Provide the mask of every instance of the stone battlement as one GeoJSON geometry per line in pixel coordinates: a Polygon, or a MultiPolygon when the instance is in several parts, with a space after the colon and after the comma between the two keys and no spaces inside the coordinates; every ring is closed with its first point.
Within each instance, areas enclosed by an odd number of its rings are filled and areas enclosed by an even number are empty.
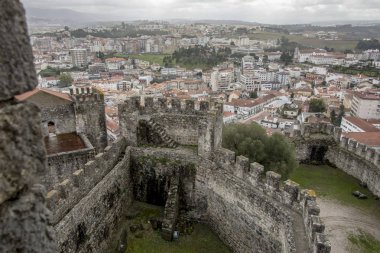
{"type": "Polygon", "coordinates": [[[294,130],[293,137],[310,137],[310,135],[315,134],[324,134],[332,136],[338,142],[339,142],[342,134],[342,129],[339,127],[334,126],[334,125],[329,123],[325,123],[311,124],[306,123],[301,125],[301,129],[299,130],[294,130]]]}
{"type": "Polygon", "coordinates": [[[309,243],[316,250],[312,252],[330,252],[331,246],[324,232],[325,228],[319,216],[320,210],[316,202],[316,196],[314,191],[306,190],[307,189],[301,190],[299,184],[290,180],[283,182],[281,180],[281,175],[271,171],[264,172],[264,166],[258,163],[249,163],[249,159],[243,156],[236,156],[235,152],[222,148],[217,151],[215,162],[221,167],[239,178],[252,185],[253,188],[262,192],[268,196],[296,211],[301,211],[305,228],[309,243]]]}
{"type": "Polygon", "coordinates": [[[297,130],[294,132],[294,136],[310,137],[310,135],[320,133],[332,136],[342,149],[346,150],[354,154],[363,158],[369,162],[380,168],[379,156],[380,154],[377,150],[364,144],[360,143],[355,140],[342,136],[342,129],[331,124],[325,123],[320,123],[318,124],[304,124],[301,126],[301,130],[297,130]]]}
{"type": "Polygon", "coordinates": [[[71,176],[71,177],[64,180],[53,188],[53,190],[49,191],[47,195],[47,203],[49,208],[53,211],[54,215],[52,218],[52,223],[55,224],[59,222],[66,214],[72,208],[94,188],[114,167],[126,162],[126,157],[129,157],[129,149],[126,150],[126,142],[124,138],[120,138],[111,145],[106,147],[103,153],[100,153],[95,156],[95,159],[85,164],[84,169],[76,170],[71,176]]]}
{"type": "Polygon", "coordinates": [[[70,94],[76,102],[87,102],[102,101],[102,94],[97,90],[91,87],[78,87],[76,88],[70,88],[70,94]]]}
{"type": "Polygon", "coordinates": [[[300,145],[313,146],[312,142],[313,138],[309,138],[314,134],[316,140],[323,140],[317,136],[320,134],[333,137],[333,143],[325,141],[323,145],[328,146],[325,158],[340,169],[360,180],[361,182],[366,184],[368,187],[375,195],[380,196],[380,161],[379,163],[380,152],[372,147],[368,146],[353,139],[343,136],[341,128],[328,123],[310,124],[302,124],[300,130],[295,130],[293,133],[293,137],[303,137],[304,139],[298,144],[300,145]]]}
{"type": "Polygon", "coordinates": [[[379,158],[380,153],[375,149],[371,147],[369,147],[352,139],[350,139],[346,137],[341,137],[340,143],[340,147],[363,158],[378,167],[380,167],[379,158]]]}
{"type": "Polygon", "coordinates": [[[134,112],[138,111],[142,114],[163,113],[181,114],[192,115],[205,115],[210,113],[217,114],[223,114],[223,108],[222,104],[214,101],[200,101],[200,102],[193,100],[189,99],[185,100],[177,98],[171,98],[161,97],[157,98],[151,97],[144,97],[136,96],[126,100],[122,107],[126,112],[134,112]]]}

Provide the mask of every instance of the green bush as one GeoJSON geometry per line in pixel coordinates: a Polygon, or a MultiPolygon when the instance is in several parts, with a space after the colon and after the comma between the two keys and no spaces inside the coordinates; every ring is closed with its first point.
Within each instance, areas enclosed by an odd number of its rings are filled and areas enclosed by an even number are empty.
{"type": "Polygon", "coordinates": [[[251,162],[257,162],[264,165],[266,171],[274,171],[282,175],[283,179],[287,179],[293,168],[297,167],[297,163],[295,157],[295,153],[293,145],[282,135],[278,133],[276,133],[271,136],[267,136],[265,130],[261,126],[256,123],[252,123],[250,124],[234,124],[226,125],[223,130],[223,147],[233,151],[238,155],[243,155],[249,158],[251,162]]]}

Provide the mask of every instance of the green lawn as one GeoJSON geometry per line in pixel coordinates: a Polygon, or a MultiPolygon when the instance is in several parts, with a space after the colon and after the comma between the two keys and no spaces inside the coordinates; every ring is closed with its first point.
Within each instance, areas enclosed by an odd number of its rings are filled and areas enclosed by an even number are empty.
{"type": "Polygon", "coordinates": [[[307,165],[302,164],[290,174],[290,179],[300,184],[302,188],[312,189],[316,191],[317,195],[340,201],[343,204],[356,207],[370,214],[373,214],[380,218],[380,201],[375,199],[369,190],[361,187],[358,180],[352,177],[340,170],[326,165],[321,166],[307,165]],[[352,195],[352,192],[358,190],[370,197],[365,200],[358,199],[352,195]]]}
{"type": "Polygon", "coordinates": [[[360,230],[359,229],[359,233],[355,234],[350,234],[348,237],[349,242],[350,240],[351,246],[350,252],[353,253],[376,253],[380,252],[380,241],[376,240],[373,236],[360,230]]]}
{"type": "Polygon", "coordinates": [[[143,60],[145,61],[149,61],[151,63],[155,63],[161,65],[163,65],[163,60],[165,56],[169,56],[171,55],[163,54],[130,54],[124,56],[126,57],[143,60]]]}
{"type": "Polygon", "coordinates": [[[212,231],[206,226],[202,224],[194,224],[193,231],[190,235],[180,235],[179,239],[172,242],[168,242],[162,239],[159,231],[153,230],[148,222],[150,218],[161,216],[163,211],[162,208],[145,204],[139,203],[140,208],[142,207],[141,212],[132,222],[142,223],[145,229],[134,234],[129,232],[128,237],[128,247],[126,253],[229,253],[230,251],[212,231]],[[140,236],[136,236],[139,232],[140,236]]]}

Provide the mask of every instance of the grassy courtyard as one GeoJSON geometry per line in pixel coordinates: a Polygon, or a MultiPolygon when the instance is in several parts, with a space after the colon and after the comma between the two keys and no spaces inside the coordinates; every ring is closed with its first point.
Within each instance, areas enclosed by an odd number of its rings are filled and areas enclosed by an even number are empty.
{"type": "Polygon", "coordinates": [[[163,213],[163,208],[161,207],[154,206],[141,203],[137,203],[137,207],[140,213],[130,222],[133,224],[142,224],[144,229],[133,233],[128,232],[128,247],[126,253],[229,253],[230,251],[212,231],[206,226],[202,224],[194,224],[190,235],[180,235],[179,239],[172,242],[168,242],[162,239],[159,230],[153,230],[149,222],[150,218],[160,217],[163,213]]]}
{"type": "Polygon", "coordinates": [[[316,191],[317,195],[338,201],[342,204],[352,206],[360,209],[367,213],[375,215],[380,218],[380,201],[375,199],[375,198],[368,189],[361,187],[358,180],[338,169],[326,165],[318,166],[301,164],[298,168],[294,170],[290,176],[290,179],[300,184],[302,188],[312,189],[316,191]],[[352,195],[352,192],[358,190],[368,196],[367,200],[358,199],[352,195]]]}

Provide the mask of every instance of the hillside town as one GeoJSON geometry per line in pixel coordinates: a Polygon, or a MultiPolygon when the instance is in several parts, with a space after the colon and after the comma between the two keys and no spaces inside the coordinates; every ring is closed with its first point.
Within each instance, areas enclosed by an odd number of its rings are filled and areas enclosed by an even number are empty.
{"type": "Polygon", "coordinates": [[[293,126],[295,122],[331,122],[343,128],[347,135],[375,147],[380,147],[380,140],[375,144],[372,137],[380,132],[380,83],[378,74],[380,70],[380,50],[370,49],[358,52],[333,52],[327,49],[294,47],[287,58],[282,48],[284,43],[288,43],[287,39],[269,40],[251,40],[248,35],[254,31],[262,31],[266,27],[238,25],[234,26],[205,24],[187,25],[175,25],[164,22],[143,22],[132,26],[136,30],[149,32],[153,34],[121,38],[113,38],[97,37],[93,35],[122,31],[126,27],[125,23],[111,27],[98,27],[72,30],[68,27],[52,35],[40,34],[31,37],[40,89],[51,89],[68,93],[69,87],[94,87],[105,93],[108,136],[110,140],[116,139],[119,134],[117,112],[117,103],[129,97],[138,95],[158,97],[164,96],[203,101],[213,99],[224,103],[224,123],[243,123],[256,122],[262,125],[270,136],[274,132],[284,133],[293,126]],[[226,50],[227,56],[209,65],[198,62],[194,64],[177,63],[173,56],[180,50],[186,55],[190,49],[199,49],[219,52],[226,50]],[[364,69],[370,66],[378,76],[367,76],[366,72],[354,74],[342,73],[341,68],[349,69],[353,66],[364,69]],[[323,102],[319,107],[314,105],[319,101],[323,102]]]}
{"type": "Polygon", "coordinates": [[[3,0],[0,4],[0,187],[0,252],[83,253],[111,252],[126,253],[252,253],[380,253],[380,36],[380,2],[306,1],[223,0],[217,1],[144,1],[101,0],[91,1],[3,0]]]}

